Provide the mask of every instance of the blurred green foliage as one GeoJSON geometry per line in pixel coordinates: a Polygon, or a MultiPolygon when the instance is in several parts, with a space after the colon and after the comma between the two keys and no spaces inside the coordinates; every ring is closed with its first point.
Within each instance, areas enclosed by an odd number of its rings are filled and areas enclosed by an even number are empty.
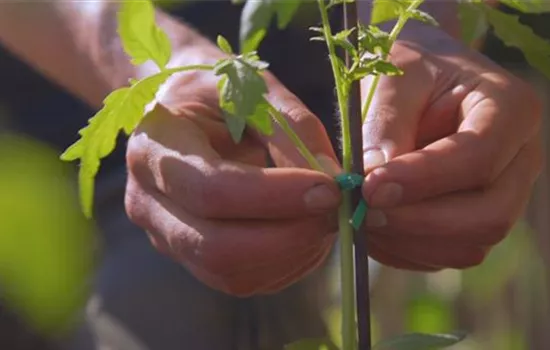
{"type": "Polygon", "coordinates": [[[93,265],[94,244],[93,229],[81,214],[66,166],[58,160],[58,152],[30,139],[6,133],[0,136],[0,295],[5,303],[38,332],[50,336],[60,336],[70,329],[72,322],[81,309],[88,294],[88,281],[93,265]]]}

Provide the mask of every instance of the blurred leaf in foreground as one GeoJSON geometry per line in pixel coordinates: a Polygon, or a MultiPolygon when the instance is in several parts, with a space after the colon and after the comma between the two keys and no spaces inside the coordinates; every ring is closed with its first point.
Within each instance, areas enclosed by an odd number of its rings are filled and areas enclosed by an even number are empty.
{"type": "Polygon", "coordinates": [[[70,186],[66,165],[60,162],[55,151],[28,139],[0,134],[0,290],[3,301],[37,332],[54,336],[60,335],[71,327],[73,319],[80,310],[87,296],[87,281],[91,274],[93,246],[92,231],[80,212],[75,191],[70,186]]]}

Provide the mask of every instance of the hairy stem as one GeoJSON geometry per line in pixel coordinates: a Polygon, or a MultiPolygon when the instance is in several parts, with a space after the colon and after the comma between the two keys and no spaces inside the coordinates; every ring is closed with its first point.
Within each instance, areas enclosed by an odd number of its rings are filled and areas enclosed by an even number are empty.
{"type": "Polygon", "coordinates": [[[314,156],[299,137],[294,131],[286,119],[281,113],[281,112],[269,103],[269,111],[272,117],[279,125],[283,131],[289,138],[291,141],[306,160],[312,169],[322,172],[324,172],[324,170],[320,164],[314,156]]]}
{"type": "MultiPolygon", "coordinates": [[[[350,219],[352,214],[351,191],[344,191],[342,204],[339,209],[340,257],[341,281],[342,309],[342,334],[343,350],[355,350],[357,345],[356,326],[354,262],[353,237],[353,228],[350,223],[350,219]]],[[[322,20],[324,35],[326,41],[335,82],[340,116],[342,147],[342,163],[344,171],[349,173],[352,169],[352,157],[350,131],[347,99],[349,91],[349,84],[340,73],[338,58],[332,36],[332,33],[328,17],[328,12],[324,0],[318,0],[318,5],[322,20]]]]}
{"type": "MultiPolygon", "coordinates": [[[[397,22],[390,33],[390,41],[392,47],[410,17],[409,13],[413,10],[417,9],[425,0],[416,0],[412,2],[404,13],[400,15],[397,22]]],[[[368,92],[362,112],[362,121],[364,122],[366,118],[372,104],[373,98],[380,81],[381,75],[378,75],[374,77],[368,92]]],[[[381,57],[385,60],[387,60],[387,54],[385,54],[381,57]]]]}
{"type": "Polygon", "coordinates": [[[186,71],[197,70],[201,70],[206,71],[215,69],[213,65],[202,64],[198,64],[196,65],[190,65],[167,69],[162,69],[160,73],[164,73],[173,74],[186,71]]]}

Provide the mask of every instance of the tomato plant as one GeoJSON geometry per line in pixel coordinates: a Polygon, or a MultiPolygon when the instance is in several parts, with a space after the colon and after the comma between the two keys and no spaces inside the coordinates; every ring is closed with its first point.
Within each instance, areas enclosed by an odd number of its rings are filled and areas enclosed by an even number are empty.
{"type": "MultiPolygon", "coordinates": [[[[104,100],[104,106],[79,133],[81,138],[60,156],[65,162],[80,159],[79,183],[82,208],[87,217],[91,216],[95,176],[100,168],[100,160],[113,151],[118,133],[131,134],[144,116],[146,105],[153,101],[159,88],[174,73],[195,70],[210,71],[218,77],[219,104],[229,132],[235,142],[239,142],[247,127],[269,136],[277,126],[281,128],[313,169],[322,171],[321,166],[290,126],[279,110],[266,99],[267,87],[262,75],[269,65],[260,59],[257,52],[271,22],[275,17],[280,30],[288,25],[304,1],[258,0],[233,0],[234,3],[243,3],[240,32],[240,49],[237,53],[225,38],[218,36],[217,45],[227,56],[212,65],[196,65],[172,68],[166,68],[172,54],[169,37],[155,22],[153,4],[149,1],[127,1],[122,3],[118,18],[119,33],[126,53],[136,65],[151,61],[155,63],[159,72],[114,91],[104,100]]],[[[310,28],[314,35],[311,40],[322,42],[326,45],[334,78],[340,119],[343,174],[336,178],[343,192],[343,200],[339,211],[340,257],[343,324],[342,328],[343,350],[371,349],[369,315],[367,249],[360,233],[365,231],[361,227],[367,207],[361,196],[359,188],[362,182],[362,142],[360,132],[362,122],[368,112],[381,76],[406,74],[388,60],[389,53],[407,21],[415,20],[437,25],[435,19],[418,9],[424,0],[374,0],[371,23],[358,23],[355,0],[310,0],[316,2],[321,20],[321,26],[310,28]],[[344,6],[345,28],[334,31],[329,20],[329,11],[338,6],[344,6]],[[359,102],[359,81],[367,76],[375,76],[364,105],[359,102]],[[385,32],[377,25],[391,20],[395,23],[391,31],[385,32]],[[337,50],[345,52],[345,58],[338,55],[337,50]]],[[[528,62],[549,77],[550,44],[534,34],[532,30],[520,23],[516,17],[489,6],[481,0],[462,0],[460,6],[465,40],[470,41],[490,26],[506,44],[521,49],[528,62]]],[[[383,341],[372,348],[379,350],[417,350],[441,348],[458,342],[464,338],[463,333],[434,335],[424,334],[410,334],[383,341]]],[[[542,0],[502,0],[505,4],[524,12],[539,12],[550,11],[550,5],[542,0]]],[[[334,345],[322,340],[307,340],[289,346],[289,349],[333,349],[334,345]]]]}

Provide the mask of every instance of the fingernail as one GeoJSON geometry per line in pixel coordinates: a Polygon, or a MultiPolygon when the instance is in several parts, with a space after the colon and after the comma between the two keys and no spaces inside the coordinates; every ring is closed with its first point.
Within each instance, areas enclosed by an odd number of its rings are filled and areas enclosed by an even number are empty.
{"type": "Polygon", "coordinates": [[[366,152],[365,152],[363,157],[364,167],[365,172],[369,172],[374,169],[385,164],[386,162],[386,158],[384,153],[380,150],[370,150],[366,152]]]}
{"type": "Polygon", "coordinates": [[[372,194],[369,199],[369,204],[376,207],[391,207],[397,205],[401,200],[403,192],[402,186],[396,183],[386,183],[379,186],[372,194]]]}
{"type": "Polygon", "coordinates": [[[374,210],[372,209],[368,211],[366,219],[366,223],[367,227],[378,228],[383,227],[387,225],[387,218],[385,214],[381,211],[379,210],[374,210]]]}
{"type": "Polygon", "coordinates": [[[328,156],[323,154],[320,154],[316,156],[317,160],[326,173],[331,176],[335,176],[340,174],[344,171],[343,170],[339,164],[332,158],[328,156]]]}
{"type": "Polygon", "coordinates": [[[328,186],[323,184],[314,187],[307,191],[304,196],[304,200],[308,209],[314,212],[326,211],[337,207],[339,203],[339,196],[331,190],[328,186]]]}

